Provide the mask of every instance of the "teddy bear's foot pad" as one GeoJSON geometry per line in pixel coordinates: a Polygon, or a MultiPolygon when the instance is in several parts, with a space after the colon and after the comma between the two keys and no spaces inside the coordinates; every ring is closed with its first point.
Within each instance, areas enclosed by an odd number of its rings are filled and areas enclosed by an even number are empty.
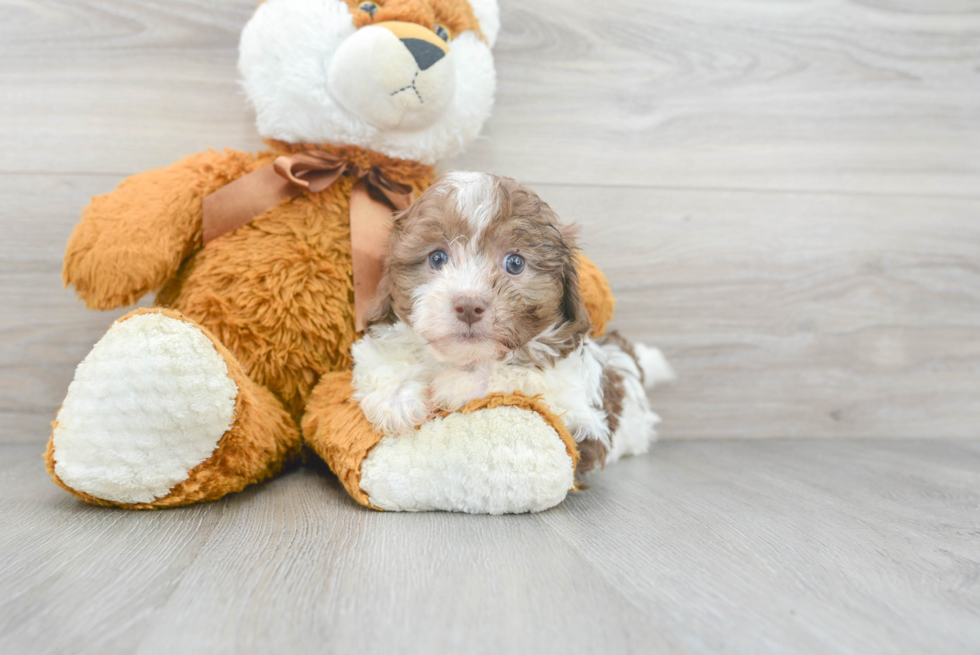
{"type": "Polygon", "coordinates": [[[361,488],[368,494],[372,505],[381,509],[403,511],[425,511],[438,510],[485,514],[538,512],[559,504],[574,485],[574,464],[558,434],[535,412],[505,406],[479,410],[468,414],[453,414],[427,422],[412,434],[383,438],[361,464],[361,488]]]}
{"type": "Polygon", "coordinates": [[[238,387],[229,376],[227,364],[210,339],[193,324],[157,313],[142,313],[115,323],[78,367],[54,427],[52,442],[55,473],[67,487],[103,500],[119,503],[148,503],[166,496],[175,485],[187,479],[190,471],[210,457],[222,436],[233,425],[238,387]]]}

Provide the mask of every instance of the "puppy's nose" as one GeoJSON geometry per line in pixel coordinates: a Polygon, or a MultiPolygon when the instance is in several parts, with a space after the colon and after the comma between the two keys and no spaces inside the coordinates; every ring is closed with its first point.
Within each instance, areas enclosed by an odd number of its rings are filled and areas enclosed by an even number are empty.
{"type": "Polygon", "coordinates": [[[486,304],[482,299],[474,297],[461,297],[456,299],[455,306],[456,315],[458,319],[470,326],[480,321],[487,308],[486,304]]]}

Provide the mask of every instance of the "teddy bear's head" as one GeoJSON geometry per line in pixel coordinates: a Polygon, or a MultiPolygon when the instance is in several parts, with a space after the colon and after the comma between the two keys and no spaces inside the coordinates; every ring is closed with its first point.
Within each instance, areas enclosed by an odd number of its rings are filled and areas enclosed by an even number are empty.
{"type": "Polygon", "coordinates": [[[256,111],[258,130],[263,137],[293,143],[353,145],[428,164],[458,152],[477,135],[491,111],[495,87],[495,72],[491,51],[499,26],[497,0],[264,0],[242,33],[239,63],[244,89],[256,111]]]}

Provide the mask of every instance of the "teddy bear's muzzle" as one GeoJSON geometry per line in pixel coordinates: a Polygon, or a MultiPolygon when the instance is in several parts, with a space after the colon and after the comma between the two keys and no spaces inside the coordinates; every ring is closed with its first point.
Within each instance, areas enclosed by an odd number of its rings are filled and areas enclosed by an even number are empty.
{"type": "Polygon", "coordinates": [[[328,75],[329,92],[341,107],[379,129],[423,129],[437,122],[455,94],[455,74],[452,54],[448,44],[430,30],[415,23],[390,21],[367,26],[358,30],[341,44],[331,62],[328,75]]]}

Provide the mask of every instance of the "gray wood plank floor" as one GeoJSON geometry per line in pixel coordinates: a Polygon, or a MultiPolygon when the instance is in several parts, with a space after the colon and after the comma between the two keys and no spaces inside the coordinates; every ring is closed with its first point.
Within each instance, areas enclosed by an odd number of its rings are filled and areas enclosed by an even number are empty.
{"type": "Polygon", "coordinates": [[[660,444],[650,456],[624,460],[553,511],[516,517],[375,513],[356,506],[331,478],[306,468],[213,504],[155,513],[135,513],[90,507],[62,493],[45,478],[33,445],[0,445],[0,652],[6,653],[472,653],[976,653],[980,647],[980,446],[977,442],[850,440],[677,441],[660,444]]]}
{"type": "Polygon", "coordinates": [[[480,141],[445,167],[498,171],[530,183],[566,218],[582,224],[588,253],[605,269],[620,300],[616,324],[625,334],[660,345],[681,374],[678,383],[654,396],[666,440],[650,454],[593,476],[591,488],[541,516],[377,515],[354,506],[328,474],[306,468],[216,504],[168,512],[135,514],[87,507],[58,490],[44,475],[39,455],[75,367],[119,312],[88,313],[61,284],[59,259],[86,199],[111,190],[124,177],[210,147],[261,148],[234,73],[238,35],[256,0],[0,0],[0,432],[0,653],[297,652],[980,653],[980,444],[980,250],[980,8],[971,0],[848,0],[802,2],[678,0],[541,0],[531,3],[503,0],[497,108],[480,141]]]}

